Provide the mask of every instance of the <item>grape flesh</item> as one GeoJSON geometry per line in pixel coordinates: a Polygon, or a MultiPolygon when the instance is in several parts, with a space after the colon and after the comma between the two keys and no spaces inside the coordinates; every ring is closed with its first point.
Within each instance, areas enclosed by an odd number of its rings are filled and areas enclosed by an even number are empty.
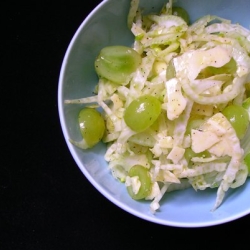
{"type": "Polygon", "coordinates": [[[242,139],[244,136],[247,130],[249,123],[249,116],[247,111],[246,110],[246,109],[239,105],[235,105],[233,104],[228,106],[222,111],[222,114],[228,119],[235,131],[239,139],[242,139]]]}

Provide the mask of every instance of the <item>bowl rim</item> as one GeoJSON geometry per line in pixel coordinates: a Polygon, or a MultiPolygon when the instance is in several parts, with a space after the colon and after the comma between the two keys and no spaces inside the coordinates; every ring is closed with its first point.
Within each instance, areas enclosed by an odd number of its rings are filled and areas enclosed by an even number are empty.
{"type": "Polygon", "coordinates": [[[191,223],[189,222],[177,222],[166,220],[161,219],[156,217],[150,217],[143,213],[139,212],[114,198],[111,194],[101,187],[85,168],[80,160],[76,154],[74,146],[66,139],[68,136],[65,119],[64,112],[63,87],[64,77],[64,73],[67,65],[67,61],[70,54],[75,41],[82,29],[85,25],[91,19],[94,14],[108,2],[111,0],[103,0],[89,13],[79,26],[71,39],[69,44],[64,55],[59,74],[58,87],[57,95],[57,99],[59,119],[63,135],[66,142],[68,148],[76,164],[81,171],[89,182],[99,191],[99,193],[105,197],[114,204],[125,211],[132,215],[150,222],[166,226],[178,227],[183,228],[197,228],[214,226],[224,224],[235,220],[243,217],[250,214],[250,208],[243,211],[239,213],[220,219],[212,221],[191,223]]]}

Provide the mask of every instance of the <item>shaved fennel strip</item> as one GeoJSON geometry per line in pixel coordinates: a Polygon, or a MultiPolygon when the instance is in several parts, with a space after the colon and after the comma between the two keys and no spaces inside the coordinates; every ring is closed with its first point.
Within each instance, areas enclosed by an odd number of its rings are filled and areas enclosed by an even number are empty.
{"type": "Polygon", "coordinates": [[[133,22],[137,12],[139,4],[139,0],[131,0],[129,11],[127,18],[127,24],[129,29],[131,29],[132,25],[133,22]]]}
{"type": "Polygon", "coordinates": [[[213,105],[215,104],[226,103],[230,101],[236,97],[240,92],[241,87],[244,85],[245,81],[245,77],[241,77],[240,79],[239,77],[234,79],[232,88],[230,92],[220,94],[216,96],[209,97],[198,94],[191,88],[188,80],[186,79],[182,79],[180,80],[183,88],[186,94],[193,100],[198,103],[203,104],[213,105]]]}
{"type": "Polygon", "coordinates": [[[189,116],[190,118],[190,113],[192,109],[193,103],[194,102],[189,99],[190,98],[186,98],[187,102],[185,110],[183,112],[180,117],[176,119],[175,127],[173,136],[174,138],[174,145],[177,146],[181,146],[183,142],[185,131],[186,133],[186,127],[188,122],[189,116]]]}
{"type": "Polygon", "coordinates": [[[82,104],[93,103],[97,103],[98,101],[98,99],[97,94],[96,96],[92,96],[83,98],[75,99],[69,99],[64,101],[65,104],[82,104]]]}

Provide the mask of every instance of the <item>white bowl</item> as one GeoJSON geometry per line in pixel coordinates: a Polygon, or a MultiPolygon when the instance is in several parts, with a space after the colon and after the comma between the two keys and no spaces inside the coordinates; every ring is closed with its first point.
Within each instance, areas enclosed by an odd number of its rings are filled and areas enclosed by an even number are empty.
{"type": "MultiPolygon", "coordinates": [[[[244,216],[250,213],[250,184],[249,180],[242,186],[234,190],[228,191],[222,205],[215,211],[211,212],[216,196],[216,190],[195,191],[191,188],[183,191],[177,191],[170,193],[162,199],[160,210],[153,214],[149,210],[149,201],[136,201],[130,198],[123,183],[121,183],[114,179],[107,167],[108,166],[103,157],[106,149],[105,145],[100,143],[92,149],[86,150],[82,150],[72,145],[68,140],[70,138],[77,140],[81,139],[77,122],[77,117],[79,110],[84,106],[79,104],[69,105],[65,105],[63,100],[68,99],[82,98],[91,95],[94,87],[98,79],[94,69],[94,61],[100,50],[107,45],[124,45],[131,46],[133,41],[133,36],[127,27],[126,20],[130,4],[130,0],[106,0],[97,6],[82,23],[76,32],[69,45],[62,64],[59,81],[58,94],[59,115],[62,129],[68,148],[80,170],[99,192],[112,202],[125,211],[145,220],[164,225],[180,227],[202,227],[216,225],[231,221],[244,216]]],[[[237,3],[233,0],[187,0],[179,0],[175,2],[180,6],[184,7],[189,13],[192,21],[206,14],[217,15],[233,21],[231,22],[238,22],[245,27],[249,28],[249,1],[245,0],[238,0],[237,3]]],[[[166,2],[165,0],[157,0],[153,1],[145,0],[141,0],[139,5],[149,12],[160,10],[166,2]]]]}

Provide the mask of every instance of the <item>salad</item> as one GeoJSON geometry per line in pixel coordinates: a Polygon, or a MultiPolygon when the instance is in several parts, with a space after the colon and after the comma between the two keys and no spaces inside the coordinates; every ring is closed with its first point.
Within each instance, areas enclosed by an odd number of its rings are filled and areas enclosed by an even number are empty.
{"type": "Polygon", "coordinates": [[[82,138],[80,142],[69,139],[74,145],[83,149],[91,148],[101,141],[108,146],[104,157],[113,176],[117,180],[123,182],[131,198],[137,200],[150,200],[150,209],[154,214],[160,207],[160,202],[165,193],[191,187],[196,190],[217,189],[213,210],[217,209],[222,203],[226,193],[231,188],[236,188],[245,184],[250,172],[250,130],[249,126],[250,112],[250,30],[221,17],[212,15],[206,15],[190,24],[188,14],[183,8],[174,6],[171,0],[165,4],[159,13],[145,14],[139,7],[139,0],[132,0],[127,21],[128,27],[134,35],[134,41],[131,47],[121,45],[104,47],[96,58],[94,67],[99,78],[93,96],[70,100],[64,100],[66,104],[77,103],[86,104],[77,117],[82,138]]]}

